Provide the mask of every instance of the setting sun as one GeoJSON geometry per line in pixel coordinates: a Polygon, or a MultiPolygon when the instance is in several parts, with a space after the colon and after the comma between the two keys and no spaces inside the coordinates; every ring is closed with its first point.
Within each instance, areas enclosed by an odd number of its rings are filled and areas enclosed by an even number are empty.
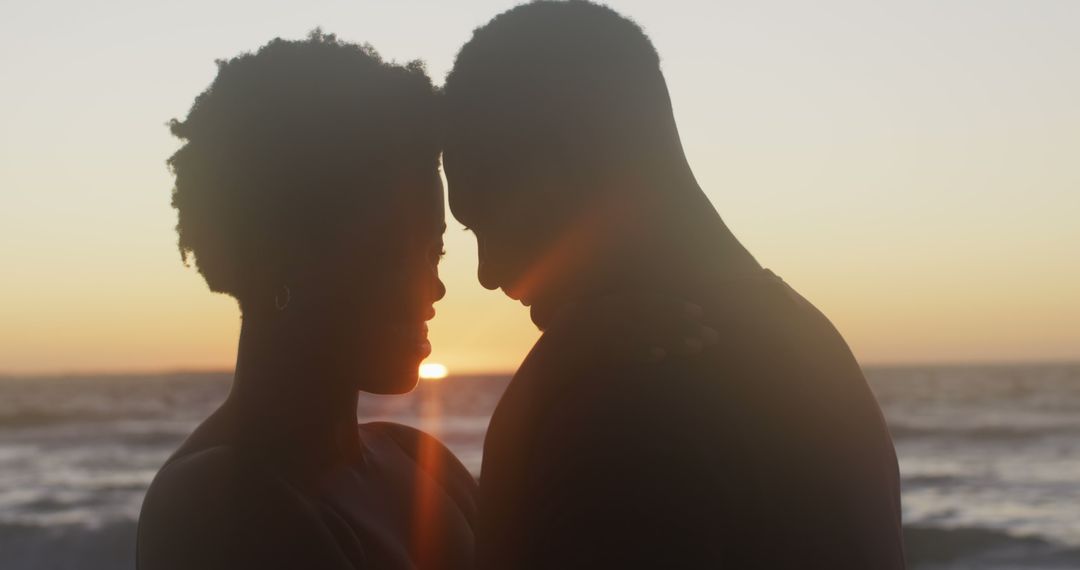
{"type": "Polygon", "coordinates": [[[444,378],[448,375],[448,370],[446,366],[438,363],[422,363],[419,369],[419,378],[426,380],[440,380],[444,378]]]}

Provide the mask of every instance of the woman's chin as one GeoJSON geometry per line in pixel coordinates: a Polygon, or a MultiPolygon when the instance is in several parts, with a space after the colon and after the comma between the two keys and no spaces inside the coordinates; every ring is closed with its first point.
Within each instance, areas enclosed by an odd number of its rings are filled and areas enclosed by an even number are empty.
{"type": "Polygon", "coordinates": [[[380,395],[391,395],[404,394],[413,390],[419,382],[419,366],[422,360],[418,358],[412,358],[389,365],[382,366],[381,373],[367,376],[367,385],[361,387],[362,391],[380,395]]]}
{"type": "Polygon", "coordinates": [[[365,385],[359,388],[363,391],[375,394],[386,395],[404,394],[413,390],[419,382],[419,370],[421,363],[432,353],[432,346],[425,333],[405,338],[390,338],[380,346],[367,351],[369,355],[368,366],[359,376],[364,379],[365,385]]]}
{"type": "Polygon", "coordinates": [[[373,394],[380,395],[399,395],[408,393],[415,389],[419,382],[418,374],[414,374],[410,377],[401,377],[384,380],[377,385],[372,385],[363,387],[363,391],[373,394]]]}

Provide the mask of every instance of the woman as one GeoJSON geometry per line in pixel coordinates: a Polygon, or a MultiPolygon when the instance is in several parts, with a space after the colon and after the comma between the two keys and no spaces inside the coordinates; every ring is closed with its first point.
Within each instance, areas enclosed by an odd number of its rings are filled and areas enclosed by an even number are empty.
{"type": "Polygon", "coordinates": [[[404,426],[381,423],[356,424],[357,393],[399,394],[414,388],[419,363],[430,353],[425,324],[445,290],[437,275],[444,224],[436,118],[436,91],[418,63],[400,67],[382,61],[371,48],[347,44],[316,31],[305,41],[274,40],[256,52],[220,62],[216,80],[196,101],[185,120],[171,122],[172,132],[186,143],[168,160],[177,180],[173,194],[182,257],[192,257],[211,290],[236,297],[243,313],[234,384],[226,402],[191,435],[158,473],[145,499],[139,525],[138,562],[139,568],[470,568],[475,482],[466,469],[435,438],[404,426]]]}
{"type": "MultiPolygon", "coordinates": [[[[172,121],[172,132],[186,143],[168,160],[177,180],[173,195],[182,258],[192,257],[211,290],[236,297],[243,315],[233,388],[220,408],[203,422],[163,466],[147,492],[139,522],[137,562],[141,570],[238,568],[387,569],[471,568],[476,481],[437,439],[409,427],[385,423],[356,423],[357,393],[401,394],[415,387],[418,365],[430,352],[425,325],[445,291],[438,277],[444,222],[435,90],[419,63],[399,66],[383,62],[371,48],[351,45],[316,31],[305,41],[274,40],[256,52],[221,62],[213,84],[197,98],[185,121],[172,121]]],[[[678,300],[607,298],[592,309],[622,318],[617,330],[593,332],[611,339],[610,349],[654,359],[668,352],[694,352],[717,333],[699,326],[678,300]],[[634,322],[667,322],[663,331],[634,329],[634,322]]]]}

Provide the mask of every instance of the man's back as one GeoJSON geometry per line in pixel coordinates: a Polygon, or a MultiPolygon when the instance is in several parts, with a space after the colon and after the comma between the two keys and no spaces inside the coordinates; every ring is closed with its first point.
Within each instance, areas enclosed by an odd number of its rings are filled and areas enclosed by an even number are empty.
{"type": "Polygon", "coordinates": [[[487,436],[481,480],[481,525],[478,543],[481,568],[861,568],[883,570],[903,568],[898,475],[894,450],[877,404],[843,339],[820,313],[770,272],[747,279],[719,283],[689,298],[705,307],[706,321],[720,332],[720,343],[698,354],[649,364],[606,350],[586,331],[597,330],[579,312],[565,311],[546,331],[516,375],[494,415],[487,436]]]}

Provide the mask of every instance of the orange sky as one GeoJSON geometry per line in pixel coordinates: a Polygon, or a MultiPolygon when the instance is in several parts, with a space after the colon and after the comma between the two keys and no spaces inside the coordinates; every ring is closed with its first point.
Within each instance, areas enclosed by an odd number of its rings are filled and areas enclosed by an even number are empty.
{"type": "MultiPolygon", "coordinates": [[[[1080,3],[1070,2],[860,2],[658,3],[641,0],[611,3],[644,26],[660,50],[688,155],[700,181],[730,226],[762,263],[783,277],[830,316],[863,362],[996,361],[1080,358],[1080,74],[1080,3]]],[[[7,8],[0,29],[0,247],[0,373],[231,367],[239,322],[234,301],[208,292],[197,273],[179,263],[165,160],[176,146],[163,123],[182,114],[214,75],[213,60],[256,47],[275,35],[301,37],[317,24],[351,41],[368,41],[392,60],[425,59],[438,83],[472,29],[512,2],[312,2],[288,4],[192,0],[178,13],[144,2],[30,4],[7,8]]],[[[500,371],[514,368],[537,336],[523,307],[476,284],[473,238],[451,219],[443,274],[449,290],[432,325],[433,359],[456,371],[500,371]]]]}

